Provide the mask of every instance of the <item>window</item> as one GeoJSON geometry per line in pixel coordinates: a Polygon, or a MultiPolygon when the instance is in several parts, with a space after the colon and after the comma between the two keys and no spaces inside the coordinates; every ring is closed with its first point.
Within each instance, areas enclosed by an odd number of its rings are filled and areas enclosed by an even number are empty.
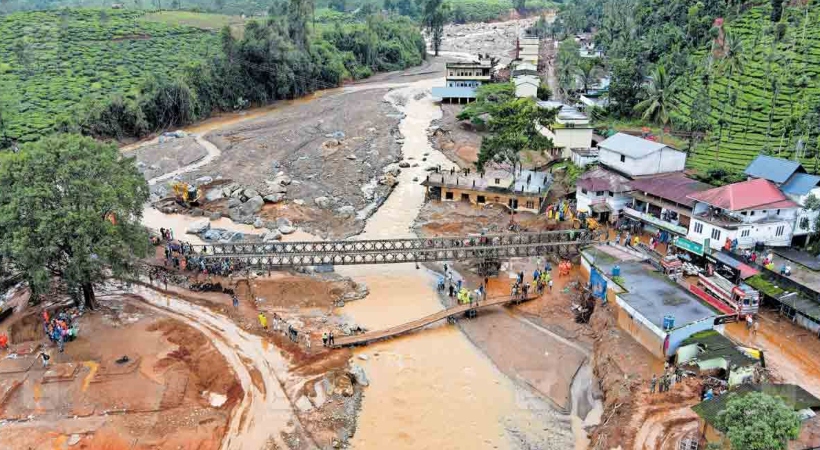
{"type": "Polygon", "coordinates": [[[453,200],[453,192],[446,192],[445,195],[445,199],[448,200],[453,200]]]}
{"type": "Polygon", "coordinates": [[[776,215],[780,215],[781,211],[782,210],[778,209],[776,211],[776,215]]]}
{"type": "Polygon", "coordinates": [[[534,201],[530,200],[526,201],[526,208],[529,209],[534,209],[535,207],[534,201]]]}
{"type": "Polygon", "coordinates": [[[776,233],[775,233],[777,237],[783,236],[785,230],[785,226],[783,225],[776,227],[776,233]]]}
{"type": "Polygon", "coordinates": [[[581,192],[583,193],[581,194],[588,194],[588,191],[587,190],[582,188],[581,192]]]}
{"type": "Polygon", "coordinates": [[[623,162],[625,162],[625,155],[621,155],[620,157],[620,161],[623,162]]]}
{"type": "Polygon", "coordinates": [[[494,183],[498,185],[498,184],[502,183],[501,182],[500,178],[495,178],[494,181],[494,183]]]}
{"type": "Polygon", "coordinates": [[[703,224],[699,222],[695,222],[694,227],[694,229],[695,233],[702,234],[703,230],[703,224]]]}
{"type": "Polygon", "coordinates": [[[721,236],[721,232],[719,229],[715,228],[713,228],[711,234],[711,238],[716,241],[719,241],[721,236]]]}
{"type": "Polygon", "coordinates": [[[605,195],[605,191],[596,191],[595,195],[598,196],[603,196],[605,195]]]}
{"type": "Polygon", "coordinates": [[[614,193],[611,191],[608,192],[609,197],[614,197],[614,193]]]}
{"type": "Polygon", "coordinates": [[[486,200],[485,196],[480,195],[478,196],[477,197],[477,203],[479,204],[483,204],[487,201],[486,200]]]}
{"type": "Polygon", "coordinates": [[[748,237],[750,234],[751,229],[741,230],[741,237],[748,237]]]}

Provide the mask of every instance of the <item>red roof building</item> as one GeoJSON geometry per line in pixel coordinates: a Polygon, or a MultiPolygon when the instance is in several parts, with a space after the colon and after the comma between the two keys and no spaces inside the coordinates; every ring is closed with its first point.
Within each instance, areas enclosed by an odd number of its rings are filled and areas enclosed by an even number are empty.
{"type": "Polygon", "coordinates": [[[690,199],[707,204],[714,207],[729,211],[740,211],[757,209],[761,210],[768,209],[778,209],[798,207],[796,203],[787,198],[774,183],[764,179],[755,179],[747,181],[728,185],[696,193],[688,196],[690,199]]]}

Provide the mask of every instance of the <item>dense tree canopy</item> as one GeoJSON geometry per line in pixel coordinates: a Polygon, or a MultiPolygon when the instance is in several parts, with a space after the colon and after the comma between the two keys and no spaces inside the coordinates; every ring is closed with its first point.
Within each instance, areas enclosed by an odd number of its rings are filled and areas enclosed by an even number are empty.
{"type": "Polygon", "coordinates": [[[132,271],[135,258],[146,256],[149,246],[147,233],[140,223],[143,205],[148,199],[148,186],[131,159],[122,159],[116,146],[77,135],[55,135],[36,142],[23,145],[18,153],[0,152],[0,255],[12,261],[14,267],[22,272],[36,295],[47,291],[54,276],[60,278],[75,293],[81,293],[87,307],[94,308],[93,283],[102,280],[109,273],[116,276],[132,271]]]}
{"type": "Polygon", "coordinates": [[[800,421],[796,413],[779,398],[768,395],[764,393],[755,392],[742,396],[736,396],[728,400],[726,409],[719,414],[717,418],[718,428],[726,430],[725,434],[731,443],[732,449],[755,450],[779,450],[786,449],[788,440],[797,438],[800,430],[800,421]]]}

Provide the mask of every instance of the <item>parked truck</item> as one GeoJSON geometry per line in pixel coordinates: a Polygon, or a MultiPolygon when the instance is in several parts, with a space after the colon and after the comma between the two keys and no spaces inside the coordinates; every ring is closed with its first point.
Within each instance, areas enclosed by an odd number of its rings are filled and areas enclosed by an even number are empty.
{"type": "MultiPolygon", "coordinates": [[[[698,287],[702,289],[708,295],[722,303],[730,307],[732,311],[742,317],[757,314],[759,307],[759,292],[748,285],[742,282],[738,286],[717,273],[713,273],[709,275],[702,273],[698,275],[698,287]]],[[[726,310],[716,305],[714,305],[725,312],[726,310]]]]}

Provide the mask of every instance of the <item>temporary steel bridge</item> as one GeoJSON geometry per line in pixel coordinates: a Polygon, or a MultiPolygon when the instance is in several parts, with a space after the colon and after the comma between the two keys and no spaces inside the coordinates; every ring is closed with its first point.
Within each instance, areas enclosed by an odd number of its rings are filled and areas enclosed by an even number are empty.
{"type": "Polygon", "coordinates": [[[598,235],[588,230],[565,230],[537,233],[518,233],[453,237],[333,241],[217,244],[196,245],[192,246],[195,253],[208,260],[231,259],[246,266],[259,267],[374,264],[464,260],[477,259],[496,259],[542,255],[548,253],[567,255],[576,254],[581,247],[594,243],[598,235]]]}

